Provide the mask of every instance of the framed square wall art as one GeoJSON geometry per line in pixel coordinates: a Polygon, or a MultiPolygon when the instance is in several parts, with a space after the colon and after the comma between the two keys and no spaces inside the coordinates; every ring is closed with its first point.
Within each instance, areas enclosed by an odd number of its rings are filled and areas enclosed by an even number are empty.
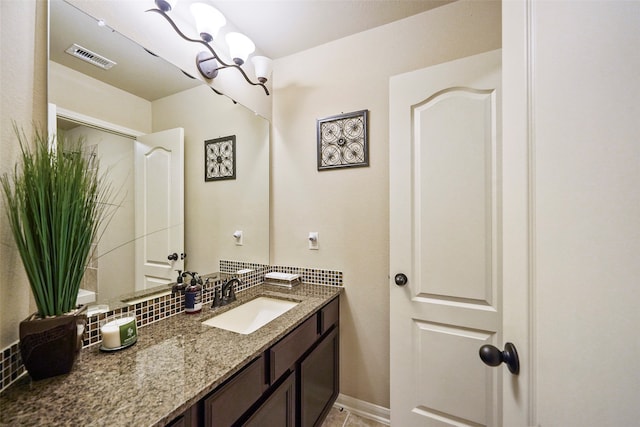
{"type": "Polygon", "coordinates": [[[236,136],[233,135],[204,141],[205,142],[205,181],[211,181],[236,179],[236,136]]]}
{"type": "Polygon", "coordinates": [[[368,129],[368,109],[324,118],[317,120],[317,167],[319,171],[324,170],[348,167],[356,167],[369,166],[368,129]]]}

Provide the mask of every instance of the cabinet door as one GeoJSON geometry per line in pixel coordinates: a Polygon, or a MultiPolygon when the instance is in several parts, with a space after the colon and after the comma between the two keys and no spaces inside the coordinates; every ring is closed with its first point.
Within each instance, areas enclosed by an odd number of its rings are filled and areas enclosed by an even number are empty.
{"type": "Polygon", "coordinates": [[[300,415],[302,427],[311,427],[320,426],[338,396],[339,390],[339,328],[334,328],[300,364],[300,415]]]}
{"type": "Polygon", "coordinates": [[[249,427],[294,427],[295,423],[295,375],[290,373],[287,378],[273,393],[252,415],[247,422],[242,425],[249,427]]]}
{"type": "Polygon", "coordinates": [[[262,395],[266,387],[265,383],[264,358],[261,356],[246,367],[228,382],[216,391],[210,396],[204,399],[204,408],[205,426],[210,427],[224,427],[233,425],[262,395]]]}
{"type": "Polygon", "coordinates": [[[334,326],[338,326],[339,320],[339,297],[337,297],[326,305],[320,310],[320,334],[324,334],[334,326]]]}
{"type": "Polygon", "coordinates": [[[183,414],[172,421],[167,427],[187,427],[190,425],[183,414]]]}
{"type": "Polygon", "coordinates": [[[196,404],[179,416],[177,417],[166,426],[169,427],[195,427],[199,425],[198,413],[197,408],[197,404],[196,404]]]}
{"type": "Polygon", "coordinates": [[[291,369],[294,365],[316,341],[318,337],[318,326],[317,315],[315,314],[308,319],[273,346],[269,349],[270,363],[270,384],[275,383],[287,370],[291,369]]]}

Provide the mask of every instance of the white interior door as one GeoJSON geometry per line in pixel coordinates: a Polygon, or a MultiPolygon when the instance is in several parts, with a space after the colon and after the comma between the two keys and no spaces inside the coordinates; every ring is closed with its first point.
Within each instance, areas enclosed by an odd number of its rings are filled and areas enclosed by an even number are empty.
{"type": "Polygon", "coordinates": [[[184,131],[181,127],[139,137],[136,143],[135,155],[136,195],[136,291],[174,282],[177,273],[173,270],[183,270],[184,236],[184,131]]]}
{"type": "Polygon", "coordinates": [[[502,426],[502,381],[504,368],[489,368],[480,359],[478,353],[481,346],[490,345],[503,349],[502,322],[502,236],[501,109],[501,51],[493,51],[394,77],[390,81],[390,236],[391,414],[392,425],[401,427],[422,426],[502,426]],[[404,274],[408,280],[404,286],[397,285],[396,274],[404,274]]]}

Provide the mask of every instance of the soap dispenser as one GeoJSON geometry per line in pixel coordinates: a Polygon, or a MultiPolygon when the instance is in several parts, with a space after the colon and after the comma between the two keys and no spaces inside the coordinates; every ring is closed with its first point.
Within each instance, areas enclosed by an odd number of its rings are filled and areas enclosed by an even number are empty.
{"type": "Polygon", "coordinates": [[[185,312],[188,314],[192,314],[200,312],[202,308],[202,280],[197,273],[193,273],[190,283],[185,289],[185,312]]]}
{"type": "Polygon", "coordinates": [[[176,280],[176,284],[172,286],[172,294],[174,295],[179,292],[181,292],[184,290],[185,286],[183,282],[183,279],[182,270],[175,270],[179,273],[176,280]]]}

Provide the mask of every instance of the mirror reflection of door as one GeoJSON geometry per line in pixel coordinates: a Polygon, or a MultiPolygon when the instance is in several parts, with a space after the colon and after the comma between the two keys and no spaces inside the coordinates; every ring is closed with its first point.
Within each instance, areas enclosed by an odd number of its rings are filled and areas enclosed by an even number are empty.
{"type": "Polygon", "coordinates": [[[136,258],[135,267],[135,281],[136,291],[152,288],[174,282],[176,277],[176,270],[184,270],[184,262],[181,256],[184,252],[184,131],[181,127],[139,137],[135,145],[135,203],[136,207],[135,234],[136,238],[135,245],[136,258]]]}

